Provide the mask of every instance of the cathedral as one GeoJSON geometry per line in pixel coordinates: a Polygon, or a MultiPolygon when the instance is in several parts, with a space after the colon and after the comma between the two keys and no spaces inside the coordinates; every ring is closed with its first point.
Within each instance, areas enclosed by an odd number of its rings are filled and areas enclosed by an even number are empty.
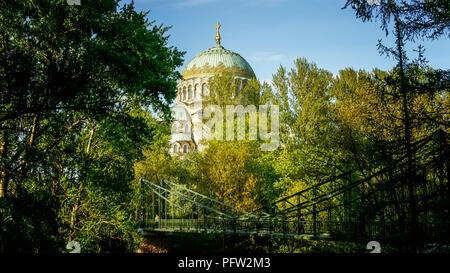
{"type": "Polygon", "coordinates": [[[209,49],[197,55],[187,64],[182,73],[182,77],[177,86],[177,96],[176,103],[172,108],[172,115],[174,119],[171,130],[170,153],[181,157],[194,150],[202,151],[207,146],[201,141],[205,138],[204,133],[204,125],[202,119],[202,99],[209,95],[208,84],[209,79],[224,72],[231,72],[234,77],[241,79],[244,85],[252,78],[255,78],[255,73],[247,61],[238,54],[230,50],[225,49],[221,44],[220,27],[220,22],[216,26],[217,32],[215,39],[217,44],[209,49]]]}

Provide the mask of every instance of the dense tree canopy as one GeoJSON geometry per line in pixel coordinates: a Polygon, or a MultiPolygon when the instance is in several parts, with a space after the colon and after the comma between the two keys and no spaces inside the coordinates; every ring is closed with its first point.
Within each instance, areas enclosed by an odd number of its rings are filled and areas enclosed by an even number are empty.
{"type": "Polygon", "coordinates": [[[64,248],[63,243],[75,239],[81,242],[83,251],[108,251],[134,249],[136,234],[134,223],[133,194],[130,182],[134,177],[133,164],[140,156],[144,145],[152,142],[158,125],[142,108],[169,113],[169,105],[176,96],[177,67],[181,65],[183,53],[168,45],[167,27],[148,21],[146,13],[136,12],[133,5],[119,6],[119,1],[83,1],[83,6],[67,5],[66,1],[34,1],[1,1],[0,6],[0,63],[0,198],[1,206],[0,251],[16,251],[39,252],[64,248]],[[41,209],[43,213],[34,213],[33,208],[41,209]],[[40,240],[48,240],[45,245],[40,240]]]}

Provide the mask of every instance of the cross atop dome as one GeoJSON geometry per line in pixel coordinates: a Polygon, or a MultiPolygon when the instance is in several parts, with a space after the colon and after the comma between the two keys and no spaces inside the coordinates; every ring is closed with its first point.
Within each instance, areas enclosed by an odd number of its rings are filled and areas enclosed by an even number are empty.
{"type": "Polygon", "coordinates": [[[215,39],[216,39],[216,44],[220,45],[221,37],[220,33],[220,29],[221,25],[219,21],[216,26],[217,32],[215,39]]]}
{"type": "Polygon", "coordinates": [[[217,75],[222,74],[226,71],[231,72],[234,76],[248,79],[255,78],[255,75],[253,70],[246,60],[236,53],[230,50],[225,49],[221,44],[221,35],[220,30],[222,25],[218,21],[216,27],[217,32],[215,37],[216,45],[197,55],[187,64],[182,73],[183,80],[187,80],[200,77],[211,77],[217,75]]]}

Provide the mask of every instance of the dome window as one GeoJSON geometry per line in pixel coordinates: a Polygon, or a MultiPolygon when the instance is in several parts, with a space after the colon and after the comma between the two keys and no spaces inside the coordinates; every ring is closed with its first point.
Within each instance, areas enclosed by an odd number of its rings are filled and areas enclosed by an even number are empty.
{"type": "Polygon", "coordinates": [[[183,153],[187,153],[188,151],[188,146],[186,143],[183,147],[183,153]]]}
{"type": "Polygon", "coordinates": [[[202,96],[207,96],[207,89],[206,84],[205,82],[202,86],[202,96]]]}
{"type": "Polygon", "coordinates": [[[188,99],[192,99],[193,97],[193,92],[192,85],[189,85],[188,90],[188,99]]]}
{"type": "Polygon", "coordinates": [[[248,82],[247,78],[246,80],[245,78],[242,82],[242,88],[245,88],[247,86],[248,82]]]}

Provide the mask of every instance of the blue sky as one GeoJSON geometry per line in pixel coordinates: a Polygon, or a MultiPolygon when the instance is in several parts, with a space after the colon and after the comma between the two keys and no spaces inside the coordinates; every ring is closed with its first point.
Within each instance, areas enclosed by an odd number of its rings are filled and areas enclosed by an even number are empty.
{"type": "MultiPolygon", "coordinates": [[[[160,24],[173,27],[170,31],[170,44],[182,51],[186,51],[184,66],[196,55],[214,45],[217,20],[222,24],[221,33],[223,46],[240,54],[250,63],[259,79],[265,81],[271,81],[272,76],[281,65],[291,69],[294,59],[302,57],[335,74],[341,69],[348,67],[359,69],[371,70],[376,67],[387,71],[394,66],[395,62],[379,54],[376,47],[378,39],[382,39],[385,45],[392,46],[392,38],[381,31],[377,22],[362,22],[356,18],[352,9],[341,10],[346,0],[135,0],[136,10],[150,10],[149,18],[160,24]]],[[[435,68],[450,68],[450,40],[445,38],[434,41],[418,41],[414,44],[407,44],[410,49],[421,44],[425,46],[429,65],[435,68]]],[[[416,58],[416,54],[410,56],[416,58]]]]}

